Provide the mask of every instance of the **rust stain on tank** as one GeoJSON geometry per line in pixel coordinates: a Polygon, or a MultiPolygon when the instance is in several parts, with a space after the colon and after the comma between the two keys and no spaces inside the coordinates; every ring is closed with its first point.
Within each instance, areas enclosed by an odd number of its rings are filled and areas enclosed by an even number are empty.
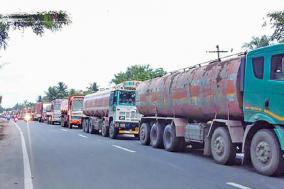
{"type": "Polygon", "coordinates": [[[239,89],[239,78],[237,77],[239,69],[241,57],[235,58],[219,62],[214,62],[204,66],[198,67],[181,72],[176,72],[160,78],[157,78],[143,82],[139,85],[136,92],[137,94],[137,100],[136,104],[139,112],[145,115],[155,115],[156,111],[160,114],[158,115],[188,117],[189,119],[204,120],[208,120],[213,118],[216,114],[220,117],[226,117],[229,111],[230,116],[237,118],[242,117],[242,111],[240,107],[242,100],[239,89]],[[153,93],[152,99],[144,97],[151,94],[153,93]],[[152,109],[154,104],[156,110],[152,109]]]}

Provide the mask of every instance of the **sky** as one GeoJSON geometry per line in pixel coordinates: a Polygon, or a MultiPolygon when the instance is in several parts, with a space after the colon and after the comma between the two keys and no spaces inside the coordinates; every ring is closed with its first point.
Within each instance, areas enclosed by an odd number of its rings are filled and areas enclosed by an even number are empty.
{"type": "Polygon", "coordinates": [[[70,14],[73,23],[57,32],[46,31],[42,37],[37,37],[29,28],[22,31],[11,31],[7,49],[0,51],[0,63],[10,63],[0,70],[0,93],[3,97],[2,106],[9,107],[25,100],[35,102],[38,95],[43,95],[49,86],[55,85],[60,81],[65,82],[69,88],[84,89],[92,82],[97,82],[100,87],[108,87],[115,73],[126,70],[128,66],[139,64],[149,64],[154,68],[162,67],[167,71],[171,71],[216,58],[216,54],[205,53],[209,50],[214,50],[218,43],[222,51],[233,49],[233,53],[245,51],[241,47],[246,42],[250,41],[251,37],[266,34],[271,34],[271,28],[262,26],[265,15],[270,12],[284,9],[283,0],[239,0],[235,1],[223,0],[200,0],[196,1],[182,0],[52,0],[45,1],[31,0],[1,0],[0,14],[6,14],[18,12],[31,12],[54,10],[64,10],[70,14]]]}

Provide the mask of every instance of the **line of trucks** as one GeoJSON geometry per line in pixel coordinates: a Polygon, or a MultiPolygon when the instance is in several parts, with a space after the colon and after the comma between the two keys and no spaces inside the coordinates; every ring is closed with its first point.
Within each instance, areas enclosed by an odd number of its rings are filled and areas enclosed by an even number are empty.
{"type": "Polygon", "coordinates": [[[141,144],[164,149],[171,152],[182,151],[187,147],[194,149],[203,149],[204,156],[212,156],[217,163],[226,165],[234,162],[237,153],[244,153],[243,163],[251,162],[257,172],[269,176],[283,173],[284,168],[284,44],[279,44],[258,49],[245,53],[176,71],[163,76],[142,82],[128,81],[106,90],[102,90],[86,96],[73,96],[65,100],[57,99],[48,104],[36,104],[36,120],[45,121],[52,124],[58,122],[64,127],[72,128],[75,124],[86,132],[115,138],[120,134],[132,134],[139,138],[141,144]]]}

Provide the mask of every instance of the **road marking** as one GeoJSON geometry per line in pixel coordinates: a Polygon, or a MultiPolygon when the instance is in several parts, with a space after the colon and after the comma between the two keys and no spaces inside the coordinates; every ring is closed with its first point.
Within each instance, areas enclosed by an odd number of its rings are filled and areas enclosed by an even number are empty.
{"type": "Polygon", "coordinates": [[[113,146],[120,149],[133,153],[137,151],[135,151],[131,150],[117,145],[111,145],[113,146]]]}
{"type": "Polygon", "coordinates": [[[252,189],[249,187],[245,186],[232,182],[227,182],[226,184],[237,188],[244,189],[252,189]]]}
{"type": "Polygon", "coordinates": [[[80,134],[77,135],[84,138],[89,138],[87,136],[80,134]]]}
{"type": "Polygon", "coordinates": [[[23,155],[24,174],[24,188],[27,189],[33,189],[33,185],[32,180],[31,170],[29,158],[26,147],[26,145],[22,130],[21,129],[17,124],[18,123],[14,123],[16,127],[19,131],[21,138],[22,149],[23,155]]]}
{"type": "Polygon", "coordinates": [[[63,129],[60,130],[67,132],[69,130],[63,129]]]}

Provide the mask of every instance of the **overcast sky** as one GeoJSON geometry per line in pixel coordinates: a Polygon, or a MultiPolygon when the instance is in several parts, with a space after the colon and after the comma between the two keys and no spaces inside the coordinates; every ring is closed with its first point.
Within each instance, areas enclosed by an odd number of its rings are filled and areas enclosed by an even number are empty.
{"type": "Polygon", "coordinates": [[[0,92],[3,96],[2,106],[8,107],[24,100],[35,101],[38,95],[43,95],[48,86],[55,85],[60,81],[65,82],[69,88],[84,89],[92,82],[96,81],[100,87],[108,86],[115,73],[126,70],[128,66],[136,64],[149,64],[155,68],[162,67],[168,71],[185,67],[214,58],[217,55],[205,53],[209,50],[215,50],[215,45],[219,44],[222,50],[234,49],[234,53],[242,51],[241,46],[253,36],[259,36],[270,32],[269,28],[262,28],[263,18],[270,11],[283,10],[284,6],[283,0],[237,0],[233,1],[225,0],[200,0],[196,1],[184,0],[76,0],[49,0],[45,1],[33,0],[1,0],[0,14],[20,12],[32,12],[48,10],[64,10],[71,14],[72,24],[55,33],[47,32],[41,37],[36,36],[29,28],[24,31],[11,31],[8,43],[8,49],[0,51],[0,62],[7,62],[11,63],[0,70],[0,92]]]}

